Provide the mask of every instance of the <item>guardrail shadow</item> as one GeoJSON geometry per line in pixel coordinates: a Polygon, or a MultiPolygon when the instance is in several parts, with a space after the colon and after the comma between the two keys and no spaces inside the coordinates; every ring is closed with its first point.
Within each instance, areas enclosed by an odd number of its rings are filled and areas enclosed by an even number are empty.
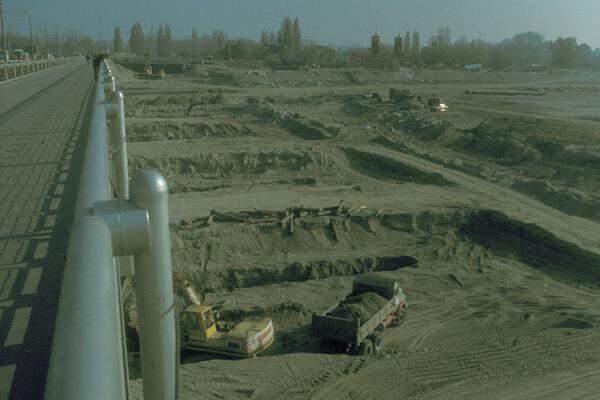
{"type": "MultiPolygon", "coordinates": [[[[47,189],[33,195],[40,208],[35,212],[42,215],[35,224],[34,228],[23,234],[16,234],[15,229],[3,232],[0,242],[6,241],[4,246],[0,246],[0,274],[8,272],[14,276],[4,281],[4,287],[0,287],[0,294],[8,300],[0,302],[0,366],[0,399],[5,392],[12,399],[43,399],[45,387],[58,304],[71,226],[89,127],[93,99],[91,83],[79,110],[75,111],[78,116],[77,121],[69,132],[58,161],[56,170],[49,181],[42,183],[47,189]],[[21,248],[17,252],[11,244],[15,241],[20,241],[21,248]],[[22,340],[13,340],[16,331],[21,333],[22,340]],[[12,376],[12,386],[10,380],[6,376],[12,376]]],[[[14,168],[28,165],[23,163],[14,163],[14,168]]]]}

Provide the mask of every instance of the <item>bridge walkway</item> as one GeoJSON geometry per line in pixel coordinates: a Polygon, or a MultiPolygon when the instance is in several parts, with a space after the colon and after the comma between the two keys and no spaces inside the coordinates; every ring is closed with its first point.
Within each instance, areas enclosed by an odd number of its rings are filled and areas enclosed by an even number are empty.
{"type": "Polygon", "coordinates": [[[85,134],[88,130],[93,82],[92,67],[83,61],[76,61],[22,79],[0,85],[0,399],[39,399],[43,397],[64,264],[85,145],[85,134]]]}

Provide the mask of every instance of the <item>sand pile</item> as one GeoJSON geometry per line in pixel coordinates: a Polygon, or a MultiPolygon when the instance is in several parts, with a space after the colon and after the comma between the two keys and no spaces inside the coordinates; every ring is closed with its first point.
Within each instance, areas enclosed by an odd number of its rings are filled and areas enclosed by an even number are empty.
{"type": "Polygon", "coordinates": [[[341,301],[339,305],[334,309],[326,314],[328,315],[340,318],[367,321],[376,313],[386,305],[387,301],[386,299],[373,292],[367,292],[354,296],[348,297],[341,301]]]}

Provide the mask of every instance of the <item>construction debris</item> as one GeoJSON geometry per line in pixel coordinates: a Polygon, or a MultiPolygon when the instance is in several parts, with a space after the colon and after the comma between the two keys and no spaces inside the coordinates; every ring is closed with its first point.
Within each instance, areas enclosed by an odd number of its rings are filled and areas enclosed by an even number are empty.
{"type": "Polygon", "coordinates": [[[283,211],[261,210],[256,210],[242,211],[237,213],[229,212],[221,212],[213,210],[210,212],[209,216],[182,220],[178,226],[182,229],[194,229],[199,227],[208,226],[214,223],[245,223],[249,224],[272,223],[278,223],[283,231],[293,235],[294,229],[294,221],[300,218],[312,216],[333,216],[338,217],[349,216],[354,212],[359,213],[367,208],[363,205],[354,209],[343,206],[344,202],[342,199],[337,206],[324,207],[320,208],[298,207],[291,207],[283,211]]]}

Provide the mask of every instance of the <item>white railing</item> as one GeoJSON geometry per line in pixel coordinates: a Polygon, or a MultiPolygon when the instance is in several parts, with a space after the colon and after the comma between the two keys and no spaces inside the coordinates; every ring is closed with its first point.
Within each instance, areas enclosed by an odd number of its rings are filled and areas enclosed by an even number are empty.
{"type": "Polygon", "coordinates": [[[4,63],[0,64],[0,82],[12,80],[58,66],[59,65],[67,64],[70,62],[69,58],[56,58],[54,59],[48,59],[27,61],[16,63],[4,63]]]}
{"type": "Polygon", "coordinates": [[[156,171],[138,171],[131,180],[131,197],[129,188],[123,96],[116,88],[116,83],[109,65],[104,61],[99,69],[90,126],[64,274],[56,322],[45,396],[49,400],[128,399],[127,352],[125,342],[120,294],[120,276],[132,272],[135,264],[135,285],[139,322],[140,349],[145,400],[176,399],[177,366],[176,312],[172,287],[172,272],[168,220],[168,191],[165,179],[156,171]]]}

